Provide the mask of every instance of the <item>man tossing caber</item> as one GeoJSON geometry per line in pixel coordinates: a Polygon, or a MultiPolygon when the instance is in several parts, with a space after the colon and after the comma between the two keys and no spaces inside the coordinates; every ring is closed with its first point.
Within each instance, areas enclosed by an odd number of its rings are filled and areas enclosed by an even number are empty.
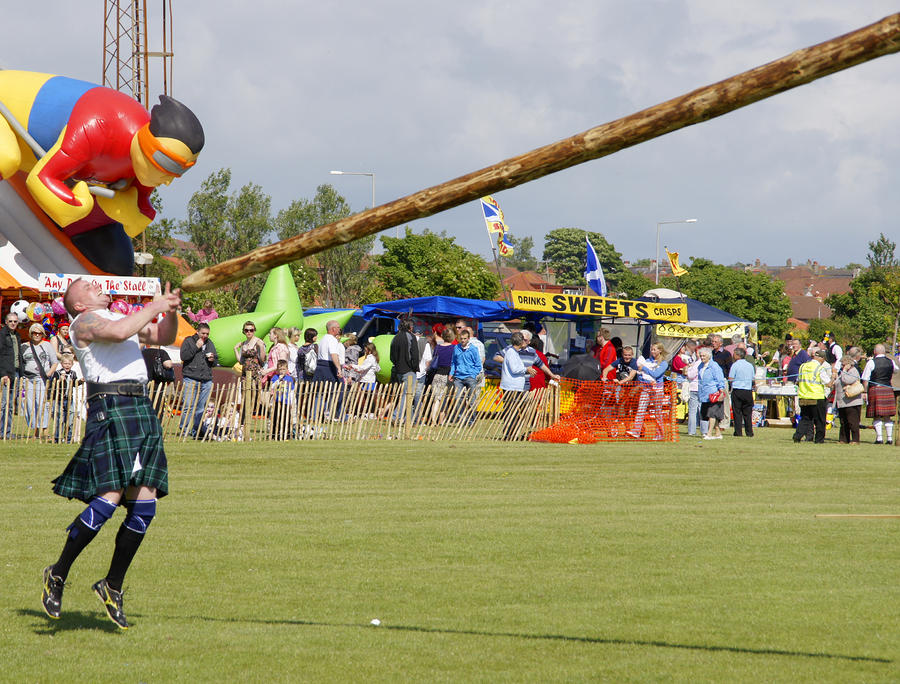
{"type": "Polygon", "coordinates": [[[127,316],[107,310],[110,299],[97,285],[79,278],[69,286],[64,299],[69,314],[75,317],[70,329],[70,335],[87,384],[88,413],[84,440],[62,474],[54,480],[54,493],[83,501],[88,505],[68,528],[68,535],[59,559],[43,571],[42,605],[48,615],[56,620],[60,617],[63,588],[71,565],[121,504],[127,511],[118,532],[108,574],[91,587],[102,602],[110,619],[122,629],[129,628],[122,602],[122,585],[125,574],[156,512],[158,499],[168,493],[167,463],[159,420],[147,394],[147,375],[140,344],[167,345],[175,340],[181,295],[179,290],[170,291],[169,285],[140,311],[127,316]],[[165,315],[159,323],[152,322],[160,314],[165,315]]]}

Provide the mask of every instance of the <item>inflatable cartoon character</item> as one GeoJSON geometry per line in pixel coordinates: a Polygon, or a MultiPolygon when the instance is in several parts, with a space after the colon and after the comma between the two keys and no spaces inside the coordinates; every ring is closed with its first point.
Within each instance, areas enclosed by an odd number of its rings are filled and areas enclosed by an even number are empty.
{"type": "Polygon", "coordinates": [[[39,206],[67,234],[78,249],[97,267],[120,276],[133,274],[133,247],[129,238],[141,233],[156,215],[148,199],[153,188],[170,182],[193,166],[204,144],[204,132],[198,119],[184,104],[163,95],[150,112],[128,95],[92,83],[49,74],[0,70],[0,100],[9,116],[0,116],[0,178],[7,179],[20,170],[27,173],[26,186],[39,206]],[[115,191],[113,197],[92,194],[89,185],[102,185],[115,191]]]}

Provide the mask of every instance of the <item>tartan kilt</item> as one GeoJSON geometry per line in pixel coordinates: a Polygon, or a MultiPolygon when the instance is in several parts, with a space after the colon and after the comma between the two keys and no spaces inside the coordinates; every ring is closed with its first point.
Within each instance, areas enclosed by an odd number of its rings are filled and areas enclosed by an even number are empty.
{"type": "Polygon", "coordinates": [[[161,429],[157,414],[148,398],[113,395],[101,395],[89,401],[85,436],[81,445],[61,475],[54,480],[53,492],[67,498],[76,498],[88,503],[95,495],[106,491],[121,490],[131,485],[156,487],[158,499],[168,494],[168,474],[161,429]],[[134,472],[136,456],[140,459],[140,469],[134,472]]]}
{"type": "Polygon", "coordinates": [[[893,388],[879,385],[869,386],[867,396],[868,403],[866,413],[866,418],[888,417],[893,416],[896,411],[896,404],[893,388]]]}

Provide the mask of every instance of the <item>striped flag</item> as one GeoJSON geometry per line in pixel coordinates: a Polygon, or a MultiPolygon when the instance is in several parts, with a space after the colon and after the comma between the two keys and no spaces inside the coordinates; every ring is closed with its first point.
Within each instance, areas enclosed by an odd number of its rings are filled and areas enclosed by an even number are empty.
{"type": "Polygon", "coordinates": [[[504,216],[498,202],[491,196],[487,196],[480,199],[485,222],[489,233],[498,233],[503,234],[507,228],[504,221],[504,216]]]}
{"type": "Polygon", "coordinates": [[[480,201],[484,218],[489,234],[495,233],[498,235],[497,242],[497,249],[500,255],[506,257],[511,256],[514,251],[514,247],[511,241],[509,227],[505,224],[504,215],[497,201],[491,196],[484,196],[480,201]]]}
{"type": "Polygon", "coordinates": [[[498,236],[498,250],[500,255],[506,257],[511,256],[514,252],[514,247],[511,241],[510,236],[508,231],[505,231],[498,236]]]}

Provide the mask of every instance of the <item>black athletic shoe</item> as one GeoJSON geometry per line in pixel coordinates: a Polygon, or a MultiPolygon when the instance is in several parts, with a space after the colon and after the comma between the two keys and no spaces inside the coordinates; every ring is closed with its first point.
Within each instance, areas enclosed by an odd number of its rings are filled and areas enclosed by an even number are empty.
{"type": "Polygon", "coordinates": [[[92,588],[98,596],[105,608],[108,616],[120,629],[127,629],[129,626],[123,611],[122,591],[116,591],[109,586],[105,578],[93,584],[92,588]]]}
{"type": "Polygon", "coordinates": [[[52,575],[52,570],[53,566],[47,566],[43,571],[43,586],[41,599],[43,608],[47,615],[54,619],[60,619],[61,604],[64,587],[64,581],[58,577],[52,575]]]}

